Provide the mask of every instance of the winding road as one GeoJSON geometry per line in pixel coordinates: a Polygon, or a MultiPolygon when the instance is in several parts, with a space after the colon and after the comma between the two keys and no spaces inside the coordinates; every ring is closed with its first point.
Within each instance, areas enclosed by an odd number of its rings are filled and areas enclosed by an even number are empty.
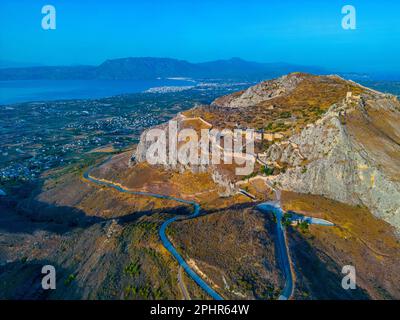
{"type": "MultiPolygon", "coordinates": [[[[278,299],[281,300],[287,300],[292,297],[294,290],[294,271],[293,271],[286,237],[285,228],[282,223],[282,219],[284,215],[283,209],[281,208],[280,191],[275,189],[271,185],[270,187],[274,190],[276,201],[271,201],[260,204],[257,207],[261,212],[274,214],[276,218],[277,248],[279,257],[285,278],[285,285],[278,299]]],[[[292,216],[290,221],[304,221],[308,223],[323,226],[334,226],[334,224],[326,220],[295,214],[297,213],[290,212],[292,216]]]]}
{"type": "Polygon", "coordinates": [[[291,268],[290,260],[289,255],[288,248],[286,244],[286,236],[284,231],[284,227],[282,224],[282,220],[284,213],[280,206],[280,202],[276,201],[272,201],[270,202],[266,202],[259,205],[256,207],[261,211],[267,213],[271,213],[275,214],[277,220],[276,223],[277,245],[278,255],[280,260],[284,275],[285,279],[285,285],[278,299],[281,300],[288,300],[293,295],[294,287],[294,277],[291,268]]]}
{"type": "Polygon", "coordinates": [[[186,204],[193,206],[194,210],[192,214],[184,217],[180,216],[175,216],[163,222],[159,231],[159,235],[163,245],[174,257],[178,263],[195,282],[209,295],[216,300],[223,300],[223,298],[206,283],[198,274],[193,271],[168,239],[165,232],[168,226],[172,223],[178,220],[184,220],[197,217],[200,213],[201,206],[196,202],[165,195],[153,193],[137,191],[133,191],[125,188],[112,182],[98,179],[90,175],[91,171],[95,168],[91,168],[83,174],[84,178],[91,182],[101,186],[107,186],[121,192],[134,195],[140,195],[157,198],[171,200],[186,204]]]}
{"type": "MultiPolygon", "coordinates": [[[[194,210],[192,214],[188,216],[175,216],[162,223],[159,231],[159,235],[163,245],[172,255],[176,259],[178,263],[193,280],[210,296],[216,300],[223,300],[223,298],[214,290],[194,271],[190,267],[187,263],[174,247],[166,235],[166,230],[170,224],[176,221],[181,220],[191,219],[199,216],[201,207],[199,203],[171,196],[147,192],[135,191],[130,190],[110,181],[106,181],[102,179],[98,179],[90,175],[91,171],[95,169],[95,167],[87,170],[83,175],[85,179],[95,184],[112,188],[120,192],[135,195],[139,195],[163,199],[171,200],[193,206],[194,210]]],[[[276,201],[271,201],[260,204],[256,208],[263,212],[275,214],[277,221],[276,225],[278,254],[281,262],[285,278],[285,285],[278,300],[286,300],[290,299],[294,291],[294,273],[292,269],[285,231],[282,221],[284,214],[280,202],[280,191],[270,186],[275,193],[276,201]]],[[[314,224],[328,226],[334,226],[334,224],[325,220],[309,217],[302,216],[292,213],[292,221],[305,221],[310,224],[314,224]]],[[[109,158],[100,164],[101,165],[108,161],[109,158]]]]}
{"type": "Polygon", "coordinates": [[[178,272],[178,277],[177,275],[178,283],[178,284],[181,290],[184,300],[191,300],[191,298],[186,286],[186,285],[183,278],[182,268],[180,265],[178,272]]]}

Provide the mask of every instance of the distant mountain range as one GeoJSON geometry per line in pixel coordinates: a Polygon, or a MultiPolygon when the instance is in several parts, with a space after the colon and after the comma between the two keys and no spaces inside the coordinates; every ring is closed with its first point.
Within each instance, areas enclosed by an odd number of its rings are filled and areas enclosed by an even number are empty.
{"type": "Polygon", "coordinates": [[[310,66],[303,66],[284,63],[262,63],[247,61],[237,58],[200,63],[192,63],[187,61],[168,58],[136,57],[134,58],[128,58],[108,60],[98,66],[43,66],[11,68],[4,68],[0,69],[0,80],[87,80],[91,79],[108,80],[147,80],[159,78],[178,77],[187,77],[199,79],[208,79],[212,78],[227,79],[243,79],[254,80],[272,78],[285,74],[298,71],[319,74],[331,73],[322,68],[310,66]]]}

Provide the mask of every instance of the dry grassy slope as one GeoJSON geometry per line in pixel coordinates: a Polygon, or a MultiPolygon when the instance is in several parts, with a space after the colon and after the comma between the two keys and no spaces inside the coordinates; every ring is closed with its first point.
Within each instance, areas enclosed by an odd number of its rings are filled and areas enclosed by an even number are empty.
{"type": "Polygon", "coordinates": [[[145,162],[141,162],[130,166],[129,161],[131,156],[131,152],[127,152],[113,157],[111,160],[92,171],[94,176],[111,181],[117,181],[122,185],[127,188],[138,191],[144,191],[186,198],[190,199],[194,196],[206,193],[215,193],[220,187],[214,183],[210,176],[207,172],[195,174],[189,171],[182,172],[165,170],[162,166],[151,166],[145,162]]]}
{"type": "Polygon", "coordinates": [[[265,216],[253,209],[253,204],[244,204],[220,209],[207,211],[207,214],[198,218],[174,223],[169,230],[169,235],[176,247],[187,260],[193,262],[201,273],[205,274],[218,293],[228,299],[276,299],[283,285],[282,275],[277,265],[274,246],[275,236],[273,222],[265,216]]]}
{"type": "MultiPolygon", "coordinates": [[[[375,218],[365,209],[352,207],[316,196],[309,196],[286,192],[282,195],[285,210],[293,210],[312,216],[324,218],[334,222],[338,225],[332,228],[315,226],[310,226],[309,232],[303,233],[291,226],[287,231],[291,256],[295,266],[295,288],[294,299],[399,299],[399,277],[396,270],[400,259],[399,243],[389,225],[375,218]],[[357,280],[357,290],[344,290],[340,284],[344,275],[340,272],[345,264],[356,266],[357,280]]],[[[275,234],[274,223],[269,215],[263,215],[254,209],[254,204],[248,204],[207,211],[205,216],[186,221],[179,221],[173,224],[169,232],[169,237],[187,261],[194,262],[200,273],[204,274],[217,291],[228,299],[275,299],[284,285],[275,252],[275,234]]]]}
{"type": "MultiPolygon", "coordinates": [[[[1,298],[35,298],[120,299],[180,299],[182,295],[177,284],[178,267],[175,261],[160,243],[158,232],[161,223],[170,214],[187,213],[181,205],[173,201],[123,194],[109,188],[99,187],[84,180],[81,175],[85,168],[80,170],[70,169],[47,177],[39,192],[20,202],[18,215],[13,208],[6,208],[11,212],[0,221],[0,239],[4,245],[0,251],[0,260],[5,263],[0,268],[1,298]],[[56,266],[58,274],[57,291],[48,293],[40,289],[40,269],[43,264],[51,264],[56,266]],[[13,229],[5,228],[11,224],[13,229]]],[[[181,174],[168,172],[142,164],[132,167],[128,167],[129,154],[115,155],[108,163],[91,172],[97,177],[112,180],[136,189],[158,192],[195,199],[211,210],[246,201],[245,197],[239,196],[228,199],[221,199],[213,189],[214,185],[208,176],[186,173],[181,174]]],[[[184,280],[192,298],[208,298],[190,278],[184,276],[184,280]]]]}
{"type": "MultiPolygon", "coordinates": [[[[126,152],[115,156],[105,163],[92,171],[93,175],[99,178],[116,182],[134,191],[140,191],[153,192],[182,198],[199,202],[204,209],[215,209],[227,207],[231,205],[247,202],[247,198],[241,195],[236,194],[229,197],[219,197],[221,187],[213,181],[209,172],[199,173],[193,173],[189,171],[180,172],[171,170],[166,170],[161,166],[152,166],[144,162],[129,166],[130,152],[126,152]]],[[[171,203],[170,201],[160,200],[164,203],[171,203]]],[[[136,202],[141,197],[134,197],[136,202]]],[[[124,196],[130,197],[128,194],[124,196]]]]}
{"type": "MultiPolygon", "coordinates": [[[[310,232],[305,235],[294,230],[289,232],[292,255],[295,261],[297,272],[297,287],[304,292],[311,298],[347,298],[349,293],[342,290],[340,284],[342,276],[341,270],[344,265],[352,265],[356,267],[357,285],[365,292],[359,291],[357,298],[366,298],[365,293],[373,299],[400,299],[400,277],[398,273],[398,267],[400,263],[400,241],[395,237],[394,228],[387,223],[374,217],[367,209],[360,207],[354,207],[318,196],[299,194],[285,191],[282,195],[282,202],[284,210],[291,210],[334,222],[337,226],[331,227],[310,226],[310,232]],[[331,288],[331,296],[326,290],[331,288]],[[329,280],[322,280],[330,276],[329,280]]],[[[297,291],[297,298],[304,297],[304,293],[297,291]]]]}
{"type": "Polygon", "coordinates": [[[245,104],[233,108],[229,106],[241,97],[246,91],[239,92],[229,96],[220,98],[215,101],[213,106],[201,106],[184,112],[185,116],[192,117],[199,116],[210,122],[217,128],[234,128],[238,126],[247,128],[264,129],[268,132],[280,132],[289,135],[294,132],[298,132],[308,124],[316,121],[330,106],[343,100],[349,91],[356,95],[361,93],[365,90],[354,84],[346,81],[338,77],[330,76],[329,77],[295,73],[279,79],[264,82],[257,86],[262,86],[261,94],[265,91],[269,91],[271,86],[280,93],[271,98],[267,95],[261,96],[263,99],[257,96],[254,102],[248,97],[245,104]],[[290,83],[294,81],[295,85],[290,86],[290,90],[285,89],[285,83],[290,83]],[[229,103],[224,102],[228,99],[229,103]],[[293,115],[293,121],[290,119],[293,115]]]}
{"type": "Polygon", "coordinates": [[[24,234],[17,243],[13,234],[2,233],[0,237],[5,247],[13,246],[5,255],[8,261],[0,267],[0,298],[5,299],[37,299],[41,298],[52,299],[163,299],[180,298],[181,294],[176,283],[177,264],[159,243],[157,230],[163,218],[156,214],[151,219],[141,218],[134,223],[124,223],[112,221],[97,223],[83,229],[78,228],[56,237],[52,232],[43,232],[30,235],[24,234]],[[42,276],[40,270],[46,263],[55,266],[57,273],[57,291],[43,291],[40,285],[42,276]],[[48,248],[53,249],[48,253],[48,248]]]}
{"type": "MultiPolygon", "coordinates": [[[[73,173],[64,172],[57,178],[48,177],[40,192],[36,195],[23,200],[17,208],[11,206],[1,207],[2,215],[0,222],[0,240],[2,244],[0,251],[0,298],[23,298],[126,299],[181,299],[181,293],[177,285],[178,265],[161,244],[158,233],[159,225],[171,214],[189,213],[191,209],[173,201],[121,194],[108,188],[102,188],[82,180],[81,169],[73,173]],[[57,291],[45,292],[40,287],[41,276],[40,269],[45,264],[55,265],[57,272],[57,291]]],[[[185,279],[193,298],[205,296],[190,279],[185,279]]]]}

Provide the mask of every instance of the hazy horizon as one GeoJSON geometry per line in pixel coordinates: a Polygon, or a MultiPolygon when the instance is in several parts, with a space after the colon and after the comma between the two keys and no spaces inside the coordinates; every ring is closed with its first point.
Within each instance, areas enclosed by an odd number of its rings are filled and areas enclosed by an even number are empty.
{"type": "MultiPolygon", "coordinates": [[[[27,67],[56,66],[67,66],[71,67],[76,66],[96,66],[100,65],[105,62],[111,60],[129,59],[134,58],[143,59],[147,58],[154,59],[168,59],[180,61],[184,61],[195,64],[219,61],[227,61],[237,59],[248,62],[253,62],[263,64],[280,64],[297,65],[294,63],[283,61],[260,61],[245,59],[238,57],[234,56],[223,59],[201,60],[194,61],[187,59],[182,59],[174,57],[168,56],[122,56],[120,57],[108,58],[96,64],[83,64],[79,63],[69,64],[49,64],[39,63],[32,61],[20,61],[0,60],[0,69],[2,65],[7,65],[7,68],[20,67],[27,67]]],[[[318,65],[311,65],[297,64],[299,66],[322,67],[318,65]]]]}

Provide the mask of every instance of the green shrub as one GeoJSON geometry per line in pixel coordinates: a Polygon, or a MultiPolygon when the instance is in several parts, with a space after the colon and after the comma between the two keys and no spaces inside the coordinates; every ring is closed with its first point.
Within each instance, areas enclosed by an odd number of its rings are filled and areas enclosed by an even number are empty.
{"type": "Polygon", "coordinates": [[[272,168],[266,167],[268,166],[264,165],[261,168],[261,173],[262,173],[267,176],[269,176],[273,174],[274,169],[272,168]]]}
{"type": "Polygon", "coordinates": [[[306,233],[308,231],[309,227],[309,223],[305,221],[301,221],[298,225],[299,228],[302,233],[306,233]]]}
{"type": "Polygon", "coordinates": [[[64,285],[68,286],[76,279],[76,275],[74,274],[70,274],[64,282],[64,285]]]}
{"type": "Polygon", "coordinates": [[[281,118],[290,118],[292,115],[293,114],[289,111],[284,111],[286,112],[282,112],[280,115],[281,118]]]}
{"type": "Polygon", "coordinates": [[[126,274],[132,276],[130,277],[134,277],[140,273],[140,265],[138,261],[131,261],[129,265],[125,267],[124,272],[126,274]]]}
{"type": "Polygon", "coordinates": [[[282,218],[282,225],[286,227],[290,226],[292,222],[292,214],[288,213],[285,213],[282,218]]]}
{"type": "Polygon", "coordinates": [[[273,126],[273,123],[271,122],[269,123],[268,124],[265,128],[265,130],[270,131],[268,130],[272,130],[273,126]]]}
{"type": "Polygon", "coordinates": [[[258,172],[257,171],[253,171],[252,173],[246,176],[245,176],[243,180],[247,180],[256,176],[257,176],[258,172]]]}

